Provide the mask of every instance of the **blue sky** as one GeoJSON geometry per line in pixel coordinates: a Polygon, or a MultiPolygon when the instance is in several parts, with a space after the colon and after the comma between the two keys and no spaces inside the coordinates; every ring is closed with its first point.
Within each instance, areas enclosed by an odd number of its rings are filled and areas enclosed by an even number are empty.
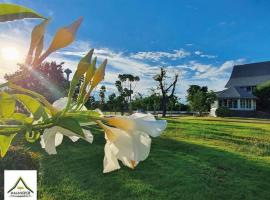
{"type": "MultiPolygon", "coordinates": [[[[65,26],[80,16],[85,17],[77,36],[77,41],[70,47],[56,53],[49,59],[58,61],[65,60],[65,66],[74,69],[78,60],[90,47],[97,50],[96,54],[100,59],[109,58],[108,72],[104,83],[108,86],[109,90],[113,91],[113,85],[118,73],[133,73],[140,76],[142,80],[138,87],[138,91],[146,93],[149,88],[155,85],[151,77],[158,71],[158,67],[165,66],[173,73],[177,71],[182,75],[178,85],[177,94],[183,99],[188,85],[192,84],[207,85],[210,89],[217,90],[223,89],[224,85],[228,79],[233,65],[245,63],[269,60],[270,56],[270,2],[266,0],[218,0],[208,0],[204,1],[198,0],[119,0],[34,0],[22,0],[18,1],[1,1],[17,3],[31,8],[46,16],[51,16],[53,19],[47,30],[47,41],[49,41],[58,27],[65,26]]],[[[27,50],[27,43],[31,37],[29,29],[39,22],[39,20],[25,20],[11,23],[7,25],[0,24],[0,48],[8,44],[7,40],[17,44],[18,49],[27,50]],[[12,41],[12,36],[16,37],[16,42],[12,41]]],[[[11,67],[1,70],[2,74],[10,71],[11,67]]]]}

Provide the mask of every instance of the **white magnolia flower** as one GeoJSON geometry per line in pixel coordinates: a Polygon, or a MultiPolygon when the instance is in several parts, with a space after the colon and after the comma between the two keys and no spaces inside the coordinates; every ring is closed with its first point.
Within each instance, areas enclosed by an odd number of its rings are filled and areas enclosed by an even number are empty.
{"type": "Polygon", "coordinates": [[[132,115],[127,117],[122,116],[116,117],[112,117],[108,119],[108,123],[111,125],[129,132],[135,130],[139,131],[144,132],[153,137],[156,137],[160,135],[165,129],[167,125],[167,121],[165,120],[156,120],[154,116],[150,114],[148,114],[136,113],[132,115]]]}
{"type": "MultiPolygon", "coordinates": [[[[41,137],[41,141],[40,141],[42,148],[44,148],[48,154],[56,154],[56,147],[60,145],[61,144],[63,139],[63,135],[67,136],[68,137],[74,142],[75,142],[80,138],[82,138],[91,143],[93,142],[93,136],[89,130],[83,129],[84,137],[81,136],[67,129],[63,128],[59,126],[55,126],[50,128],[45,129],[42,136],[41,137]]],[[[60,110],[65,108],[68,99],[67,97],[63,97],[54,102],[53,105],[56,108],[60,110]]],[[[87,110],[84,106],[82,109],[87,110]]]]}
{"type": "Polygon", "coordinates": [[[113,171],[119,169],[120,167],[118,160],[122,161],[123,164],[133,169],[141,161],[145,160],[148,156],[150,151],[151,143],[151,138],[148,136],[156,137],[160,135],[165,129],[167,125],[166,120],[157,120],[150,114],[141,114],[137,113],[127,117],[113,117],[108,119],[108,123],[118,128],[110,127],[99,122],[99,125],[103,128],[105,132],[106,144],[104,149],[105,153],[104,160],[104,168],[103,172],[105,173],[113,171]]]}
{"type": "MultiPolygon", "coordinates": [[[[68,137],[74,142],[75,142],[82,136],[80,136],[73,132],[67,129],[63,128],[59,126],[53,126],[53,127],[45,129],[42,136],[41,137],[41,141],[40,141],[42,148],[44,148],[48,154],[56,154],[56,147],[60,145],[61,144],[63,139],[63,135],[67,136],[68,137]]],[[[87,130],[83,129],[84,136],[83,140],[84,139],[90,143],[94,142],[93,141],[93,136],[89,130],[87,130]]]]}
{"type": "Polygon", "coordinates": [[[118,161],[119,159],[125,165],[130,168],[135,168],[137,164],[141,161],[145,160],[148,156],[150,151],[151,142],[151,138],[145,133],[137,131],[131,133],[127,133],[126,131],[108,126],[100,123],[100,126],[104,129],[105,133],[106,142],[104,150],[105,151],[104,162],[103,160],[104,168],[103,173],[110,172],[120,168],[118,161]]]}

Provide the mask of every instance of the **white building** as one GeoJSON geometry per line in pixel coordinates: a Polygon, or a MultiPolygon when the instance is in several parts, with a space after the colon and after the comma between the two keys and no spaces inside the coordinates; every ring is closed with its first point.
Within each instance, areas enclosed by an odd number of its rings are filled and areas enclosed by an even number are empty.
{"type": "Polygon", "coordinates": [[[233,67],[232,73],[230,78],[228,82],[225,86],[225,90],[217,92],[217,100],[212,106],[211,110],[210,115],[215,116],[215,112],[218,107],[223,106],[227,107],[231,110],[236,114],[240,112],[243,113],[247,112],[256,111],[256,101],[257,97],[252,94],[257,85],[265,82],[270,80],[270,62],[262,62],[260,63],[256,63],[241,65],[237,65],[233,67]]]}

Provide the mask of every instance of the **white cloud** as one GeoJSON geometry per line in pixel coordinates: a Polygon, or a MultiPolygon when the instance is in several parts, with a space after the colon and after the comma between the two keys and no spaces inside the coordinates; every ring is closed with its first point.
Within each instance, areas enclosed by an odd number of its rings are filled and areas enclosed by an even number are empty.
{"type": "MultiPolygon", "coordinates": [[[[176,62],[182,62],[181,59],[187,57],[191,54],[183,49],[175,50],[171,52],[160,51],[156,52],[149,52],[127,53],[119,51],[115,51],[109,48],[95,48],[95,56],[97,56],[99,62],[103,61],[106,57],[108,60],[108,65],[104,83],[107,87],[108,93],[115,92],[114,82],[116,81],[119,73],[131,73],[139,76],[141,80],[137,85],[136,91],[145,94],[149,91],[149,88],[155,87],[156,83],[152,77],[159,72],[159,65],[154,63],[157,61],[166,65],[169,71],[168,75],[172,77],[173,73],[178,73],[181,75],[176,90],[176,95],[180,96],[183,99],[185,99],[186,91],[190,85],[194,84],[203,85],[207,85],[210,89],[217,90],[223,89],[224,86],[229,77],[233,65],[243,63],[244,59],[226,61],[220,65],[206,64],[195,61],[190,61],[183,64],[168,65],[169,61],[180,59],[176,62]]],[[[1,48],[8,46],[16,47],[21,53],[22,57],[26,55],[29,45],[32,25],[21,20],[20,23],[5,24],[1,24],[0,40],[1,48]]],[[[69,47],[55,53],[54,53],[47,59],[48,61],[65,62],[64,67],[69,68],[75,71],[77,64],[81,57],[85,55],[92,47],[91,43],[83,41],[76,41],[69,47]]],[[[16,62],[23,62],[23,59],[15,62],[8,62],[4,59],[0,59],[0,64],[1,68],[0,75],[0,82],[3,82],[3,75],[6,73],[12,73],[17,69],[16,62]]],[[[193,53],[198,56],[207,55],[200,51],[197,51],[193,53]]],[[[51,38],[49,34],[46,38],[51,38]]]]}
{"type": "MultiPolygon", "coordinates": [[[[232,60],[226,61],[222,64],[219,66],[215,66],[209,65],[204,67],[205,71],[201,70],[201,71],[198,70],[200,73],[193,78],[202,79],[218,80],[221,78],[228,78],[234,65],[244,64],[242,63],[246,60],[244,59],[239,59],[235,60],[232,60]]],[[[197,69],[199,65],[200,67],[200,64],[196,63],[192,63],[190,64],[194,66],[190,66],[197,69]]]]}
{"type": "Polygon", "coordinates": [[[210,55],[203,53],[205,52],[199,51],[195,51],[194,54],[202,58],[206,58],[211,59],[217,58],[218,57],[214,55],[210,55]]]}
{"type": "Polygon", "coordinates": [[[135,59],[142,60],[147,60],[156,62],[161,60],[162,59],[168,59],[175,60],[184,58],[190,55],[190,52],[187,51],[183,49],[179,49],[177,50],[173,50],[173,52],[156,51],[152,52],[153,51],[145,52],[140,52],[133,54],[130,55],[130,57],[135,59]]]}

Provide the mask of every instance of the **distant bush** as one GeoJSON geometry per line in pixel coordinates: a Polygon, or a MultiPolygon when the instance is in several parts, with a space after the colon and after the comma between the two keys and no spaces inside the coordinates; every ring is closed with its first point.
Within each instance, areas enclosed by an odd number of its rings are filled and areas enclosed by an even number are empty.
{"type": "Polygon", "coordinates": [[[218,109],[217,107],[216,114],[218,117],[227,117],[231,116],[231,112],[229,108],[225,107],[219,107],[218,109]]]}

